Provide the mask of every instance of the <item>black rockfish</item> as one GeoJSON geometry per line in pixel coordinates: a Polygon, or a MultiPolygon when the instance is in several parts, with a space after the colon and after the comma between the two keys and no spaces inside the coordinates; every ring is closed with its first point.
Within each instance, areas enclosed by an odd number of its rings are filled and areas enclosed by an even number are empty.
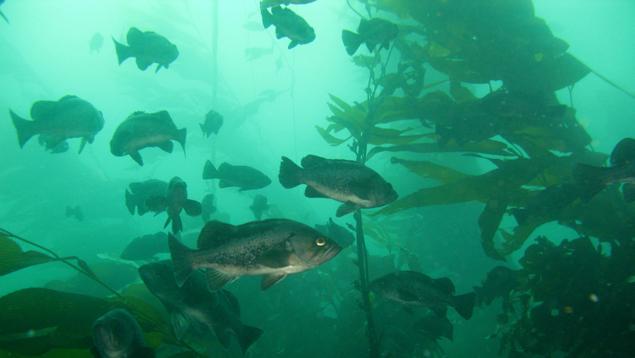
{"type": "Polygon", "coordinates": [[[423,273],[411,271],[399,271],[381,277],[372,281],[369,288],[374,292],[387,299],[408,306],[421,306],[429,308],[440,316],[445,316],[447,306],[451,306],[465,319],[469,319],[472,315],[474,305],[476,296],[474,292],[461,295],[455,295],[454,285],[450,279],[446,278],[433,279],[423,273]]]}
{"type": "Polygon", "coordinates": [[[305,196],[312,198],[323,198],[327,197],[345,203],[337,209],[337,217],[343,216],[360,208],[372,208],[382,206],[396,200],[398,196],[392,186],[381,177],[378,173],[362,164],[355,161],[327,159],[313,155],[308,155],[302,159],[300,168],[287,157],[282,157],[279,176],[280,183],[286,188],[292,188],[299,185],[306,184],[305,196]]]}
{"type": "Polygon", "coordinates": [[[81,153],[86,143],[93,143],[96,134],[104,127],[104,120],[101,112],[88,102],[76,96],[68,95],[57,101],[39,101],[34,103],[31,108],[31,114],[32,121],[27,120],[10,111],[13,122],[17,132],[20,147],[24,146],[30,138],[36,135],[40,135],[40,143],[44,145],[47,150],[52,150],[69,138],[82,138],[79,151],[81,153]]]}
{"type": "Polygon", "coordinates": [[[146,200],[146,206],[154,208],[155,211],[161,209],[166,210],[168,217],[165,223],[164,227],[167,227],[168,224],[172,223],[172,232],[177,233],[181,231],[183,226],[180,217],[181,210],[184,210],[188,215],[193,216],[201,215],[202,208],[200,203],[192,199],[188,199],[187,189],[187,185],[180,177],[175,177],[169,182],[167,190],[164,196],[158,196],[150,198],[146,200]]]}
{"type": "Polygon", "coordinates": [[[141,149],[149,147],[157,147],[169,153],[173,152],[173,145],[172,140],[178,142],[185,151],[186,132],[186,128],[178,129],[167,111],[161,111],[154,113],[149,113],[138,111],[132,114],[118,126],[114,133],[110,143],[111,153],[116,156],[123,156],[128,155],[143,167],[143,160],[139,152],[141,149]]]}
{"type": "Polygon", "coordinates": [[[113,39],[118,59],[118,63],[122,64],[127,58],[135,57],[137,66],[141,70],[145,70],[151,65],[157,63],[156,73],[162,68],[167,69],[172,62],[176,60],[179,55],[177,47],[164,37],[154,32],[148,31],[143,32],[133,26],[128,32],[127,37],[128,46],[122,44],[113,39]]]}
{"type": "Polygon", "coordinates": [[[168,311],[172,330],[177,339],[182,340],[189,338],[193,338],[203,342],[209,342],[210,337],[216,336],[219,342],[227,349],[231,343],[231,335],[235,336],[241,348],[243,353],[261,336],[263,330],[243,324],[240,318],[240,308],[238,300],[229,291],[223,290],[211,292],[208,288],[202,273],[195,274],[191,277],[180,287],[176,283],[172,264],[168,260],[150,264],[139,267],[139,274],[149,291],[158,298],[168,311]]]}
{"type": "Polygon", "coordinates": [[[97,319],[93,325],[93,342],[94,346],[91,350],[94,356],[100,358],[119,358],[124,357],[147,358],[155,357],[155,351],[151,348],[146,346],[141,328],[133,316],[127,311],[123,309],[113,309],[97,319]]]}
{"type": "Polygon", "coordinates": [[[182,283],[194,270],[202,268],[207,269],[208,283],[212,289],[222,288],[227,282],[245,275],[263,275],[261,287],[265,289],[278,282],[289,274],[301,272],[315,267],[328,261],[340,252],[341,247],[333,241],[309,226],[288,219],[272,219],[261,221],[256,221],[237,226],[217,221],[209,221],[202,230],[198,239],[198,250],[191,250],[178,241],[175,237],[170,236],[169,241],[177,282],[182,283]]]}

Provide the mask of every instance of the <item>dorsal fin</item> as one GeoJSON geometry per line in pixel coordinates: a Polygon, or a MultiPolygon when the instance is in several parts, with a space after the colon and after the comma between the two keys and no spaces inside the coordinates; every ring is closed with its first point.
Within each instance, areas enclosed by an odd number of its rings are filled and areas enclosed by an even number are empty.
{"type": "Polygon", "coordinates": [[[44,100],[42,101],[38,101],[33,104],[31,108],[31,118],[35,121],[48,120],[46,119],[54,118],[57,111],[58,103],[55,101],[48,101],[44,100]]]}
{"type": "Polygon", "coordinates": [[[301,164],[303,168],[308,168],[317,166],[322,165],[328,160],[324,158],[314,155],[307,155],[301,160],[301,164]]]}
{"type": "Polygon", "coordinates": [[[206,223],[199,236],[197,245],[199,249],[208,249],[212,248],[217,247],[227,242],[232,237],[236,227],[233,225],[214,220],[206,223]]]}
{"type": "Polygon", "coordinates": [[[453,295],[455,291],[454,285],[450,279],[446,277],[435,279],[434,278],[434,282],[436,286],[437,287],[443,292],[449,295],[453,295]]]}

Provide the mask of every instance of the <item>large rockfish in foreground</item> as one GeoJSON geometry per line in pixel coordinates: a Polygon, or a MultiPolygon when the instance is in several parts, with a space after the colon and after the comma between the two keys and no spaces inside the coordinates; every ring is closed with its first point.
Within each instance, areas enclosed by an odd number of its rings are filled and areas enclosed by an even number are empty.
{"type": "Polygon", "coordinates": [[[187,132],[185,128],[178,129],[167,111],[161,111],[154,113],[149,113],[138,111],[132,114],[118,126],[114,134],[110,143],[111,153],[116,156],[123,156],[128,155],[140,165],[143,166],[143,160],[139,152],[141,149],[149,147],[157,147],[169,153],[173,152],[173,145],[172,140],[177,141],[185,151],[185,144],[187,132]]]}
{"type": "Polygon", "coordinates": [[[362,164],[355,161],[327,159],[313,155],[308,155],[302,159],[300,168],[287,157],[282,157],[279,176],[280,183],[286,188],[291,188],[306,183],[305,197],[316,198],[329,198],[345,203],[337,209],[337,217],[343,216],[360,208],[372,208],[385,205],[397,199],[398,195],[390,184],[383,179],[378,173],[362,164]]]}
{"type": "Polygon", "coordinates": [[[181,285],[194,270],[203,268],[207,269],[208,285],[213,289],[218,289],[235,278],[246,275],[263,275],[261,287],[265,289],[278,282],[289,274],[305,271],[324,263],[338,254],[341,249],[339,245],[309,226],[288,219],[270,219],[272,220],[256,221],[236,226],[216,221],[209,221],[202,230],[198,239],[198,250],[191,250],[178,241],[175,237],[170,236],[169,245],[174,265],[177,282],[181,285]]]}
{"type": "Polygon", "coordinates": [[[57,101],[39,101],[34,103],[31,108],[32,121],[27,120],[10,111],[13,123],[17,132],[20,147],[24,146],[33,136],[40,135],[40,141],[47,149],[52,151],[68,139],[73,138],[81,138],[82,140],[79,151],[81,153],[86,143],[93,143],[96,134],[104,127],[104,120],[101,112],[88,102],[76,96],[68,95],[57,101]]]}
{"type": "Polygon", "coordinates": [[[170,315],[170,325],[174,334],[179,341],[189,342],[194,341],[209,345],[215,336],[223,347],[227,348],[231,346],[232,335],[236,338],[241,349],[244,354],[249,348],[262,334],[262,330],[244,324],[240,318],[240,306],[238,300],[227,290],[209,291],[202,273],[195,274],[191,277],[180,287],[176,283],[172,264],[168,261],[155,262],[139,267],[139,274],[149,291],[159,299],[170,315]]]}

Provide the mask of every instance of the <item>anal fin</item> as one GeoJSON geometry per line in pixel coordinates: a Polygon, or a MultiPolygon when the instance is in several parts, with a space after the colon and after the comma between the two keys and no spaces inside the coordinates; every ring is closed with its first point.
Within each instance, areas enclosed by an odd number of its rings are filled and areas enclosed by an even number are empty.
{"type": "Polygon", "coordinates": [[[275,274],[270,274],[263,276],[261,283],[261,290],[265,290],[277,283],[286,277],[286,273],[277,274],[279,273],[277,273],[273,273],[275,274]]]}
{"type": "Polygon", "coordinates": [[[228,283],[234,280],[235,278],[234,276],[228,275],[220,271],[208,268],[206,274],[208,286],[210,290],[218,290],[228,283]]]}

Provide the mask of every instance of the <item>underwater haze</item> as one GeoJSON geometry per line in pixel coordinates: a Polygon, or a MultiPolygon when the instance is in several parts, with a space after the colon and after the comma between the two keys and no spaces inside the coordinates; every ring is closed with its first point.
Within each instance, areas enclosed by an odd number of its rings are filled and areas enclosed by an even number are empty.
{"type": "Polygon", "coordinates": [[[635,357],[635,46],[635,2],[628,0],[118,0],[0,0],[0,357],[515,357],[635,357]]]}

